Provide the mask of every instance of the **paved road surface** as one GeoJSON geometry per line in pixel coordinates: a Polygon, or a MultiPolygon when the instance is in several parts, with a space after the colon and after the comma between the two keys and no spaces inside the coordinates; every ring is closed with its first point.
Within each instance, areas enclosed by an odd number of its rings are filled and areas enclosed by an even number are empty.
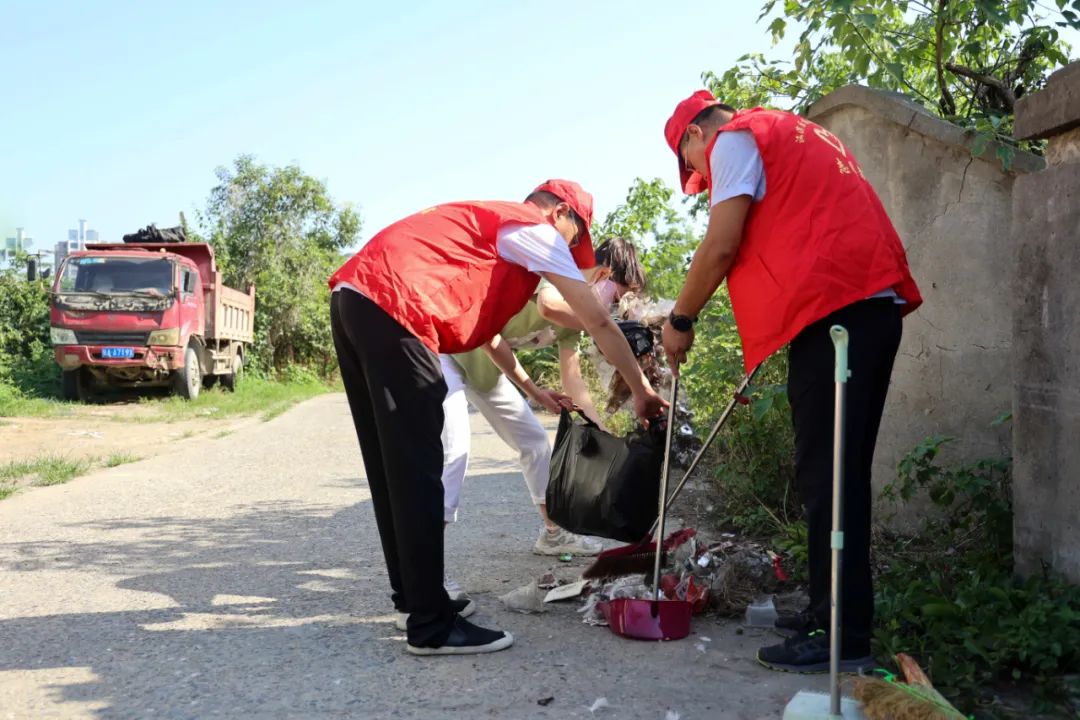
{"type": "Polygon", "coordinates": [[[255,424],[225,438],[188,441],[183,450],[79,478],[66,485],[30,490],[0,502],[0,718],[614,718],[663,720],[678,713],[681,720],[779,718],[786,699],[801,687],[825,688],[823,679],[769,673],[750,659],[763,637],[758,630],[739,635],[734,624],[699,620],[690,639],[664,644],[633,642],[582,624],[572,602],[541,616],[524,616],[503,611],[496,597],[543,573],[553,562],[528,552],[539,525],[510,452],[475,415],[474,455],[460,523],[448,532],[449,567],[480,603],[478,621],[510,629],[519,641],[510,651],[470,658],[414,658],[404,653],[402,636],[389,622],[388,590],[369,499],[343,394],[311,400],[268,423],[255,424]],[[611,707],[589,711],[598,697],[606,697],[611,707]]]}

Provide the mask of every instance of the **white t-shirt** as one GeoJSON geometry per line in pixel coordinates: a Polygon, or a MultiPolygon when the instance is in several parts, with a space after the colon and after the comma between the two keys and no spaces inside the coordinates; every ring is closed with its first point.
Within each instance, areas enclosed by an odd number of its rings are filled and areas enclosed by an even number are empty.
{"type": "Polygon", "coordinates": [[[720,202],[741,195],[750,195],[755,203],[764,197],[766,190],[766,184],[763,161],[751,131],[747,130],[720,132],[716,140],[710,158],[710,167],[712,174],[711,205],[714,206],[720,202]]]}
{"type": "MultiPolygon", "coordinates": [[[[584,277],[576,265],[572,256],[567,242],[552,225],[546,223],[537,225],[529,225],[517,223],[508,223],[500,228],[497,235],[497,251],[500,257],[507,261],[521,266],[534,273],[550,273],[577,280],[584,281],[584,277]]],[[[359,293],[358,289],[346,282],[340,282],[333,289],[334,293],[343,287],[359,293]]]]}
{"type": "MultiPolygon", "coordinates": [[[[766,194],[766,178],[762,159],[752,132],[748,130],[735,130],[720,133],[716,139],[710,159],[710,167],[712,174],[711,205],[742,195],[750,195],[754,203],[761,201],[766,194]]],[[[872,298],[893,298],[898,305],[906,303],[890,287],[868,297],[872,298]]]]}

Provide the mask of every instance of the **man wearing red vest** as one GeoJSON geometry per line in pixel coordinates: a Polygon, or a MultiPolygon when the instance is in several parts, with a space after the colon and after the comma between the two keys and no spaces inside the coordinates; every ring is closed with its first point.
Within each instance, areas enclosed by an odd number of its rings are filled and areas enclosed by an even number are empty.
{"type": "Polygon", "coordinates": [[[828,621],[829,599],[834,379],[834,351],[828,332],[831,324],[845,325],[851,336],[843,503],[842,670],[855,671],[873,667],[869,644],[873,621],[873,594],[870,569],[871,463],[893,364],[901,336],[901,318],[922,303],[896,231],[854,157],[833,133],[794,114],[760,109],[738,111],[717,101],[708,91],[699,91],[679,104],[664,128],[667,142],[677,157],[685,193],[710,192],[710,215],[705,237],[696,251],[683,288],[663,333],[663,345],[673,367],[684,361],[693,342],[695,317],[726,277],[747,371],[789,342],[788,392],[795,430],[796,478],[808,522],[810,604],[799,616],[779,618],[776,629],[788,640],[759,650],[758,660],[770,668],[802,672],[826,672],[829,665],[828,621]]]}
{"type": "Polygon", "coordinates": [[[625,339],[578,269],[594,265],[589,229],[593,198],[576,183],[554,179],[539,186],[524,202],[462,202],[436,206],[398,221],[378,233],[331,277],[331,325],[341,373],[360,445],[396,610],[406,614],[407,651],[420,656],[492,652],[511,646],[511,634],[479,627],[463,619],[476,608],[469,600],[451,601],[444,587],[443,546],[443,401],[447,391],[438,356],[484,347],[497,365],[533,399],[552,410],[569,401],[566,395],[538,388],[522,376],[509,346],[499,340],[498,332],[531,298],[542,276],[558,289],[633,389],[636,414],[645,422],[663,411],[664,403],[647,382],[625,339]]]}

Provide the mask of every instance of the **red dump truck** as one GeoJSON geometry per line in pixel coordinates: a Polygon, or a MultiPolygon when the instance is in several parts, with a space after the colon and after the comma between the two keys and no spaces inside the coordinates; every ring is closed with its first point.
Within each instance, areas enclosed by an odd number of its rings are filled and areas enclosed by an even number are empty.
{"type": "Polygon", "coordinates": [[[187,242],[130,242],[127,236],[122,244],[91,244],[67,257],[56,273],[51,300],[50,323],[55,359],[62,369],[64,396],[73,400],[85,400],[100,387],[131,388],[170,386],[176,394],[188,399],[196,398],[202,388],[219,381],[227,389],[234,390],[241,376],[249,346],[253,342],[254,286],[243,292],[223,286],[210,244],[187,242]]]}

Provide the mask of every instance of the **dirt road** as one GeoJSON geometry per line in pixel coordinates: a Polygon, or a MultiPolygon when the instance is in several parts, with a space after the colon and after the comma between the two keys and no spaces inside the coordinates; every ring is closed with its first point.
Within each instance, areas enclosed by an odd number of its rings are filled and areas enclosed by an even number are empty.
{"type": "Polygon", "coordinates": [[[87,475],[60,486],[31,489],[0,502],[0,718],[628,718],[633,719],[778,718],[788,697],[801,687],[825,688],[823,679],[769,673],[753,663],[753,649],[772,637],[753,630],[739,635],[735,624],[700,619],[688,640],[659,644],[627,641],[581,623],[574,603],[559,605],[543,616],[524,616],[503,611],[496,597],[548,570],[552,561],[529,553],[538,522],[510,452],[475,415],[474,460],[463,500],[462,521],[448,531],[448,563],[452,573],[480,602],[477,620],[511,630],[519,640],[512,650],[488,656],[432,659],[409,657],[391,621],[386,578],[359,455],[343,395],[319,396],[266,423],[248,423],[226,437],[201,436],[187,439],[173,452],[87,475]],[[589,710],[603,696],[611,707],[589,710]]]}

